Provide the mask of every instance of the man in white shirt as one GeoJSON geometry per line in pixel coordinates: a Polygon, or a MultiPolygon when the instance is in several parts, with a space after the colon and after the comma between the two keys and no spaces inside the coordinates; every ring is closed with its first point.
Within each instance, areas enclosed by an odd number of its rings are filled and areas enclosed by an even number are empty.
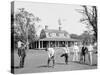
{"type": "Polygon", "coordinates": [[[69,53],[69,49],[67,44],[64,48],[65,53],[69,53]]]}
{"type": "Polygon", "coordinates": [[[54,48],[47,48],[46,50],[48,54],[48,66],[49,68],[49,64],[51,60],[53,62],[53,66],[51,67],[54,67],[55,63],[55,58],[54,60],[55,52],[54,48]]]}
{"type": "Polygon", "coordinates": [[[18,48],[20,48],[22,43],[21,41],[18,41],[18,48]]]}
{"type": "Polygon", "coordinates": [[[21,50],[22,42],[19,40],[17,44],[18,46],[18,55],[20,58],[21,54],[21,50]]]}
{"type": "Polygon", "coordinates": [[[88,47],[88,56],[90,64],[91,66],[92,64],[92,60],[93,48],[92,44],[91,43],[88,47]]]}

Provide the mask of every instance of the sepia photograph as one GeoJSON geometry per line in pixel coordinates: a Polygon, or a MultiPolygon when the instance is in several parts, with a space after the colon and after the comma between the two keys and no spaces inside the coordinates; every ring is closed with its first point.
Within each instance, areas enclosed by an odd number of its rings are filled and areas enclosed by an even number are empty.
{"type": "Polygon", "coordinates": [[[98,11],[96,6],[86,5],[69,4],[51,3],[36,2],[26,1],[12,1],[11,4],[11,73],[16,74],[33,73],[52,72],[67,71],[84,70],[88,70],[97,69],[98,65],[98,24],[97,26],[98,18],[97,11],[98,11]]]}

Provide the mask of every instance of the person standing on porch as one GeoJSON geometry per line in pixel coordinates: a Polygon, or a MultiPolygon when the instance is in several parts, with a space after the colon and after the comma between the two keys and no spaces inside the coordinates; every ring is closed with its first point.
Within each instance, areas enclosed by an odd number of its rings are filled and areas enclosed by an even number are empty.
{"type": "Polygon", "coordinates": [[[74,61],[78,62],[79,60],[79,48],[76,42],[73,47],[73,53],[74,51],[73,57],[73,61],[74,61]]]}

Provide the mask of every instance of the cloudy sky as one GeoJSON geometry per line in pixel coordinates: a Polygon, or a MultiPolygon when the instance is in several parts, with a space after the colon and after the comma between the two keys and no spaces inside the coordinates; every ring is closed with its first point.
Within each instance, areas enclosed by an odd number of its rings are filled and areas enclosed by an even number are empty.
{"type": "Polygon", "coordinates": [[[40,30],[44,28],[46,24],[48,27],[48,29],[58,29],[59,25],[58,23],[58,19],[60,19],[62,24],[62,26],[61,24],[62,30],[66,30],[69,34],[78,34],[78,35],[82,34],[85,29],[86,31],[85,25],[79,22],[80,18],[82,18],[82,15],[75,10],[79,9],[83,9],[82,8],[80,5],[76,5],[62,4],[45,3],[43,3],[29,2],[25,2],[17,1],[15,3],[15,8],[14,6],[15,10],[14,9],[15,13],[18,9],[19,8],[25,8],[26,11],[27,9],[27,11],[32,13],[36,16],[37,16],[42,20],[37,24],[42,26],[39,28],[38,28],[37,32],[39,35],[40,30]]]}

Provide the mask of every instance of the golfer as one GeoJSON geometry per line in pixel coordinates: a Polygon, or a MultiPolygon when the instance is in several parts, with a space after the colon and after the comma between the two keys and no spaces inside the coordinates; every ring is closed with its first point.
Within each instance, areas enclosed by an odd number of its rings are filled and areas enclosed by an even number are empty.
{"type": "Polygon", "coordinates": [[[65,63],[68,64],[68,60],[69,50],[68,45],[67,45],[63,48],[64,52],[61,56],[61,57],[65,57],[65,63]]]}
{"type": "Polygon", "coordinates": [[[49,48],[51,47],[47,48],[46,50],[48,54],[48,62],[47,63],[49,68],[50,66],[50,61],[54,62],[53,63],[52,67],[54,67],[55,63],[55,58],[54,60],[55,55],[55,51],[54,48],[49,48]]]}

